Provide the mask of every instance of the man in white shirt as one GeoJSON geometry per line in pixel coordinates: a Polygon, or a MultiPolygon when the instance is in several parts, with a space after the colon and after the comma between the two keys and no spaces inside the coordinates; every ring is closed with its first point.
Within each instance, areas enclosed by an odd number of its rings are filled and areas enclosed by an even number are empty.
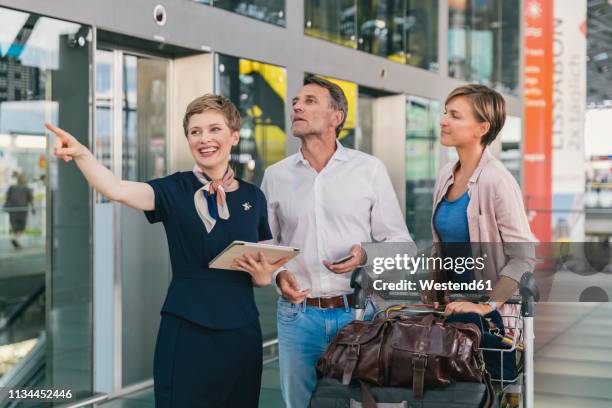
{"type": "Polygon", "coordinates": [[[347,100],[341,88],[329,81],[318,77],[307,77],[304,86],[293,100],[292,118],[292,133],[302,141],[300,151],[269,167],[265,173],[261,188],[267,197],[270,228],[276,243],[300,248],[302,252],[274,275],[282,296],[278,300],[277,321],[279,342],[281,390],[287,408],[307,407],[317,381],[315,364],[338,330],[354,318],[355,310],[352,306],[351,272],[366,261],[367,257],[360,243],[373,241],[412,242],[384,164],[377,158],[355,150],[343,147],[337,140],[347,116],[347,100]],[[337,262],[349,256],[348,260],[337,262]]]}

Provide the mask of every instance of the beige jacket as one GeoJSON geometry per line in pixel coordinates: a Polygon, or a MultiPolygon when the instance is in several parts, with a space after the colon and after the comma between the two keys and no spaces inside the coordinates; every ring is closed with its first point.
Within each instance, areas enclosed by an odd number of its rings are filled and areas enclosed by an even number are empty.
{"type": "MultiPolygon", "coordinates": [[[[531,231],[524,207],[522,194],[516,181],[502,163],[494,157],[485,149],[478,165],[468,183],[468,193],[470,200],[467,209],[468,224],[473,258],[485,255],[485,267],[482,272],[475,271],[475,279],[491,280],[493,287],[500,276],[506,276],[518,282],[525,271],[533,271],[536,263],[535,254],[535,244],[537,240],[531,231]]],[[[433,224],[433,217],[438,205],[446,194],[448,189],[454,182],[454,171],[459,161],[455,161],[443,167],[437,180],[434,191],[434,203],[431,222],[434,244],[440,241],[433,224]]]]}

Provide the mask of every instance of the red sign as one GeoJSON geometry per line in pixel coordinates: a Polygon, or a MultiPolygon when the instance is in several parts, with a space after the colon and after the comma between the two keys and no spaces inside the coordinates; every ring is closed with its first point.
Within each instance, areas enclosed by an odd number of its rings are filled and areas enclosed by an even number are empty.
{"type": "Polygon", "coordinates": [[[524,66],[524,173],[523,193],[532,231],[541,242],[551,242],[552,179],[552,120],[553,98],[553,0],[524,0],[525,51],[524,66]]]}

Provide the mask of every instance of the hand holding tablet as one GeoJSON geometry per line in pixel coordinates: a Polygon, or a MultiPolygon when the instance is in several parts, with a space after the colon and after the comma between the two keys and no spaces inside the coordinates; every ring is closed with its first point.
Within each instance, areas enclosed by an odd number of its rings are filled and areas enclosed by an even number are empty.
{"type": "Polygon", "coordinates": [[[209,267],[216,269],[243,270],[234,266],[236,258],[242,258],[246,255],[249,255],[258,260],[260,251],[271,265],[284,258],[288,260],[292,259],[301,252],[298,248],[266,244],[254,243],[242,241],[234,241],[227,247],[209,263],[209,267]]]}

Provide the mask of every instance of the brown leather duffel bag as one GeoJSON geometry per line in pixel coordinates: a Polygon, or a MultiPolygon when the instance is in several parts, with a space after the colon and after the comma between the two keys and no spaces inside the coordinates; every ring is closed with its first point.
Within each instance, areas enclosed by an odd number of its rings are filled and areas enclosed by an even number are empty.
{"type": "Polygon", "coordinates": [[[340,330],[317,364],[317,372],[320,377],[336,378],[347,385],[352,381],[361,382],[364,394],[364,404],[371,406],[374,401],[367,389],[367,384],[395,387],[411,387],[415,398],[422,398],[424,388],[441,386],[456,382],[478,382],[487,384],[488,393],[485,407],[491,406],[493,401],[493,391],[489,376],[485,369],[482,354],[479,348],[481,333],[474,324],[454,323],[444,324],[444,318],[430,314],[418,316],[408,316],[402,315],[376,319],[372,321],[353,321],[340,330]]]}

